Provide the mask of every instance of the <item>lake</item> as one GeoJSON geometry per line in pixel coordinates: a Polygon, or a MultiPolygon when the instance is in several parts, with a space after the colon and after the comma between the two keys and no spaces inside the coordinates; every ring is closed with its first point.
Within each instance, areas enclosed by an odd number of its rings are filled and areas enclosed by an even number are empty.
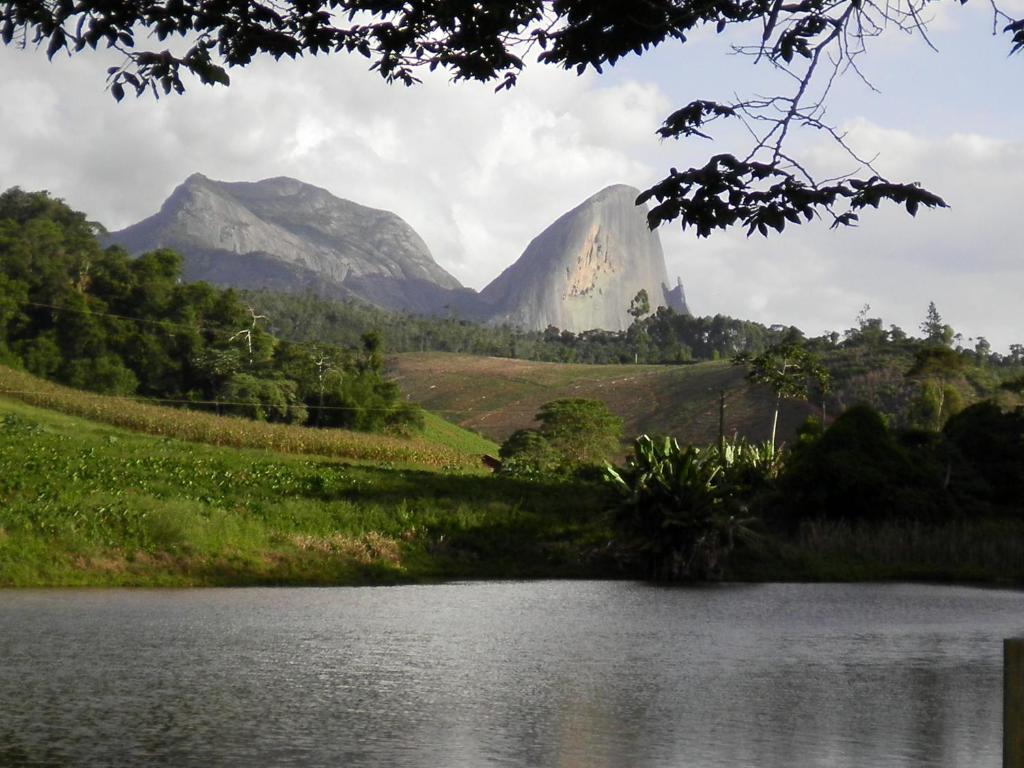
{"type": "Polygon", "coordinates": [[[921,585],[726,585],[697,588],[661,588],[628,582],[478,582],[382,588],[0,591],[0,765],[395,766],[443,768],[578,766],[640,767],[995,766],[1001,765],[1001,640],[1024,632],[1024,592],[921,585]]]}

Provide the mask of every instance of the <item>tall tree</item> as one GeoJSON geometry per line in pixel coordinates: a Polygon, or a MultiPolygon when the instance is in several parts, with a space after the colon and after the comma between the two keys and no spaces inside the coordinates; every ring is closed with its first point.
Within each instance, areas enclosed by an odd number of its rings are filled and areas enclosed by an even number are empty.
{"type": "Polygon", "coordinates": [[[769,348],[759,355],[742,354],[735,357],[733,363],[748,366],[747,380],[753,383],[764,384],[770,387],[776,396],[772,421],[770,445],[775,450],[778,420],[782,399],[808,399],[812,385],[817,387],[822,396],[828,391],[830,380],[829,374],[814,354],[801,344],[791,341],[786,341],[769,348]]]}
{"type": "Polygon", "coordinates": [[[635,319],[629,330],[634,349],[634,364],[638,364],[641,347],[645,347],[649,339],[646,328],[641,322],[642,318],[651,312],[649,297],[646,289],[641,289],[632,300],[627,313],[635,319]]]}
{"type": "Polygon", "coordinates": [[[920,327],[926,341],[933,344],[940,344],[945,346],[949,346],[953,339],[954,333],[952,328],[945,324],[935,305],[934,301],[929,302],[926,317],[920,327]]]}

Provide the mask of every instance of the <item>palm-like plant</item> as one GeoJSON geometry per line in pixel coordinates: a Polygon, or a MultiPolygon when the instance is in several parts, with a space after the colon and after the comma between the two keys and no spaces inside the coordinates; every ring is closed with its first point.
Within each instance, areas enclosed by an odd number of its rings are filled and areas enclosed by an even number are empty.
{"type": "Polygon", "coordinates": [[[682,447],[673,437],[656,438],[643,435],[634,442],[634,453],[623,471],[606,464],[604,477],[619,493],[621,498],[616,521],[625,538],[626,549],[633,558],[640,560],[653,580],[706,580],[719,577],[725,557],[733,547],[736,533],[745,530],[749,522],[729,489],[733,484],[726,481],[731,471],[715,449],[705,451],[693,446],[682,447]]]}

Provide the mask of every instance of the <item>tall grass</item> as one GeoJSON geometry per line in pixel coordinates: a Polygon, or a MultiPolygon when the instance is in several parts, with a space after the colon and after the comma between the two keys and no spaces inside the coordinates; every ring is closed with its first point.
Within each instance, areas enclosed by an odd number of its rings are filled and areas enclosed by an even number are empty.
{"type": "Polygon", "coordinates": [[[135,400],[94,394],[58,385],[0,365],[0,395],[68,414],[143,433],[220,446],[263,449],[292,454],[310,454],[359,460],[380,464],[400,464],[442,469],[481,469],[479,457],[460,450],[451,442],[446,446],[421,438],[403,438],[334,429],[319,429],[279,424],[272,424],[196,411],[152,405],[135,400]]]}
{"type": "Polygon", "coordinates": [[[829,563],[840,569],[867,570],[875,578],[943,578],[953,580],[994,580],[1019,582],[1024,579],[1024,520],[971,520],[936,524],[896,521],[860,525],[837,521],[805,521],[799,529],[795,542],[799,548],[819,561],[829,563]]]}

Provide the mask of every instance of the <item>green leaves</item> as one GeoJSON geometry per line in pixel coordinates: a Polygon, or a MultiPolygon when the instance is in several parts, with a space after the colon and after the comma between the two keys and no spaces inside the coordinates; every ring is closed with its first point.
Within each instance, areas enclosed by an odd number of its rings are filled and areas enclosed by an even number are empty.
{"type": "MultiPolygon", "coordinates": [[[[852,211],[870,206],[877,208],[883,200],[904,205],[913,216],[921,206],[933,208],[948,206],[941,198],[915,184],[897,184],[875,176],[865,179],[845,179],[829,185],[814,186],[776,165],[738,159],[731,154],[714,155],[705,166],[681,172],[673,168],[667,177],[640,195],[636,204],[658,201],[647,214],[651,229],[678,218],[683,229],[694,228],[698,237],[708,237],[715,229],[725,229],[738,224],[746,227],[748,237],[756,232],[766,237],[771,230],[781,233],[788,223],[797,224],[825,214],[833,219],[833,227],[854,225],[859,217],[852,211]]],[[[682,132],[699,133],[687,127],[694,118],[694,113],[683,118],[675,127],[682,132]]]]}
{"type": "Polygon", "coordinates": [[[707,580],[720,576],[722,563],[732,547],[734,537],[753,521],[749,516],[740,517],[737,513],[746,509],[746,499],[740,497],[751,490],[751,481],[742,473],[759,470],[760,453],[754,448],[737,444],[724,453],[714,449],[702,450],[694,446],[682,447],[675,438],[643,435],[635,439],[632,455],[623,471],[606,464],[602,477],[621,497],[615,520],[632,557],[639,560],[652,578],[663,580],[707,580]]]}
{"type": "Polygon", "coordinates": [[[815,355],[801,345],[793,342],[784,342],[773,346],[757,356],[745,355],[737,355],[733,360],[734,365],[744,365],[749,368],[747,376],[748,382],[768,385],[780,398],[807,399],[810,384],[816,384],[820,390],[827,391],[830,385],[830,376],[815,355]]]}
{"type": "Polygon", "coordinates": [[[663,138],[677,138],[681,136],[699,136],[705,138],[711,138],[697,129],[704,124],[720,117],[731,117],[736,115],[736,110],[732,107],[709,101],[694,101],[673,113],[665,120],[663,126],[656,132],[663,138]]]}

